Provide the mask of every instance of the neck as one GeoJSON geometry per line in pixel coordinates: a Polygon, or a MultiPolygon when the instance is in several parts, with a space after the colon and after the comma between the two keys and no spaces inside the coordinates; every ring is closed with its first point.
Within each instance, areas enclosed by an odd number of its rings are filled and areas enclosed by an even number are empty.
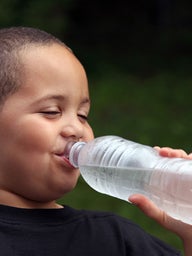
{"type": "Polygon", "coordinates": [[[2,190],[0,190],[0,204],[14,207],[21,208],[36,209],[40,209],[63,208],[63,206],[58,204],[57,204],[55,200],[46,202],[42,202],[30,200],[26,198],[19,196],[21,195],[14,194],[8,191],[2,190]]]}

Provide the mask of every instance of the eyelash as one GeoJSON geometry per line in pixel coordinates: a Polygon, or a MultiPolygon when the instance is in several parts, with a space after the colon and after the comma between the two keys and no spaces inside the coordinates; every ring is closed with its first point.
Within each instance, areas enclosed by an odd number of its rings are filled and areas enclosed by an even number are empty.
{"type": "Polygon", "coordinates": [[[84,120],[87,121],[88,119],[88,117],[84,115],[79,114],[78,116],[84,120]]]}
{"type": "Polygon", "coordinates": [[[61,115],[61,112],[59,111],[43,111],[39,113],[47,117],[48,118],[56,118],[56,117],[61,115]]]}
{"type": "Polygon", "coordinates": [[[41,114],[53,115],[60,114],[62,112],[56,111],[44,111],[40,113],[43,113],[41,114]]]}
{"type": "MultiPolygon", "coordinates": [[[[39,113],[41,113],[41,114],[53,116],[55,115],[59,115],[62,113],[58,111],[43,111],[39,113]]],[[[85,115],[78,114],[78,118],[79,117],[86,121],[88,120],[88,117],[85,115]]]]}

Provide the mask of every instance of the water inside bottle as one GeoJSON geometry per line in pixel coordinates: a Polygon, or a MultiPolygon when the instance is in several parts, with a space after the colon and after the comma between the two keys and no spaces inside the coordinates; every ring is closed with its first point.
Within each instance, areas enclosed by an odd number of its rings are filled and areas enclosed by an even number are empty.
{"type": "MultiPolygon", "coordinates": [[[[101,193],[110,195],[126,201],[128,200],[128,197],[134,193],[142,193],[145,191],[145,187],[149,184],[151,173],[148,169],[127,168],[117,167],[119,168],[113,167],[104,167],[91,165],[81,166],[81,173],[86,182],[95,190],[101,193]]],[[[146,195],[150,196],[149,194],[146,190],[146,195]]]]}
{"type": "MultiPolygon", "coordinates": [[[[91,187],[95,190],[101,193],[109,195],[127,201],[130,195],[139,193],[144,195],[154,202],[158,207],[166,212],[175,219],[179,219],[184,222],[192,224],[192,204],[189,203],[192,197],[188,201],[188,198],[184,197],[181,198],[175,197],[174,193],[172,193],[168,186],[163,189],[158,184],[160,181],[160,179],[153,180],[154,176],[154,170],[150,169],[113,167],[104,167],[92,165],[85,166],[81,166],[81,172],[82,176],[89,185],[91,187]]],[[[161,171],[156,170],[155,173],[161,176],[161,171]]],[[[155,177],[158,178],[158,176],[155,177]]]]}

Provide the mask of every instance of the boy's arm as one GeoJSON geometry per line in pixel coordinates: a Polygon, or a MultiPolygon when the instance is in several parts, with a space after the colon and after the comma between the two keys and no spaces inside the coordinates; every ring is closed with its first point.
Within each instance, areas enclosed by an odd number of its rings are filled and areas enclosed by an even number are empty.
{"type": "Polygon", "coordinates": [[[169,216],[164,212],[154,205],[155,204],[142,195],[138,194],[136,194],[129,197],[129,200],[139,208],[148,216],[156,221],[165,228],[169,230],[178,235],[181,239],[183,243],[185,254],[185,256],[191,256],[192,254],[192,225],[189,225],[182,222],[174,219],[169,216]]]}
{"type": "MultiPolygon", "coordinates": [[[[179,236],[182,240],[184,246],[185,256],[191,256],[192,254],[192,225],[189,225],[182,222],[174,219],[169,216],[164,212],[157,207],[156,208],[155,204],[148,199],[142,195],[138,194],[136,194],[129,197],[129,200],[139,208],[148,216],[156,221],[161,225],[167,229],[173,232],[179,236]]],[[[159,154],[163,156],[174,157],[179,157],[183,158],[190,159],[192,160],[192,153],[188,154],[184,151],[179,149],[163,148],[155,147],[159,152],[159,154]]]]}

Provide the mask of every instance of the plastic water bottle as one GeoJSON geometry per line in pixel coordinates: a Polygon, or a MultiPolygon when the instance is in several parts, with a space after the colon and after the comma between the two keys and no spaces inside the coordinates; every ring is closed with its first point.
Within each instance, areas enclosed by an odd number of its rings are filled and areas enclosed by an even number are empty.
{"type": "Polygon", "coordinates": [[[192,160],[188,160],[180,158],[174,158],[162,157],[154,148],[140,144],[115,136],[105,136],[103,137],[99,137],[87,143],[81,142],[75,142],[69,151],[69,160],[72,165],[79,168],[82,176],[89,185],[94,189],[99,192],[128,201],[128,197],[133,194],[138,193],[145,195],[155,203],[161,209],[174,218],[190,224],[192,224],[192,160]]]}

